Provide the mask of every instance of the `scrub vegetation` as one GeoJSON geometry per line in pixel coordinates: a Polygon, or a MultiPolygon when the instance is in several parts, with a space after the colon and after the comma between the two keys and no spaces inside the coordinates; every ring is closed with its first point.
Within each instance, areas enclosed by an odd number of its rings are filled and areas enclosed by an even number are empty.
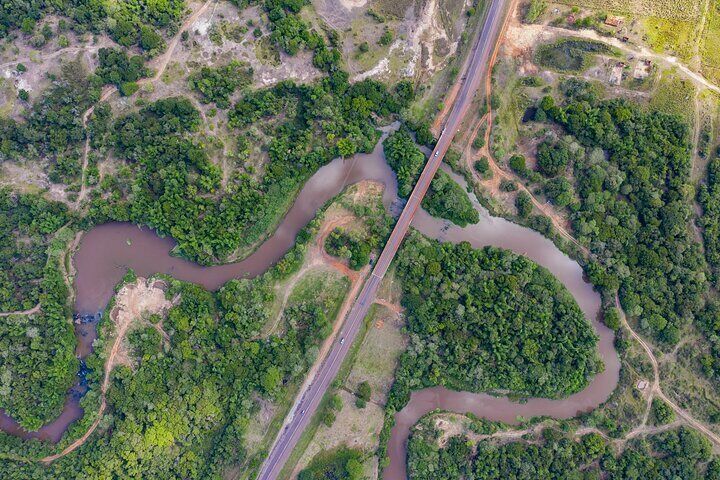
{"type": "Polygon", "coordinates": [[[596,54],[610,55],[614,55],[615,51],[610,47],[603,43],[576,38],[563,38],[551,44],[545,44],[538,47],[536,54],[536,62],[541,66],[565,73],[578,73],[584,71],[592,65],[594,59],[596,54]]]}
{"type": "Polygon", "coordinates": [[[32,35],[38,22],[47,14],[58,14],[69,19],[68,27],[80,34],[87,32],[96,33],[107,32],[114,41],[125,47],[138,46],[150,55],[159,53],[165,46],[165,42],[160,32],[165,31],[171,33],[177,28],[186,8],[185,0],[170,0],[162,2],[156,2],[145,0],[132,0],[120,2],[113,2],[109,0],[89,0],[81,2],[70,0],[59,0],[51,2],[42,2],[30,0],[4,1],[0,10],[0,39],[19,29],[26,35],[32,35]]]}
{"type": "Polygon", "coordinates": [[[619,454],[600,435],[593,433],[576,438],[554,429],[546,429],[535,439],[503,443],[492,440],[471,441],[461,436],[452,436],[443,446],[438,446],[437,432],[430,422],[421,423],[424,428],[416,428],[409,442],[408,473],[413,480],[435,479],[440,471],[445,478],[509,479],[528,480],[539,478],[557,480],[573,478],[581,479],[604,478],[614,480],[637,478],[711,480],[720,478],[720,461],[713,457],[711,446],[705,438],[693,430],[682,428],[650,436],[646,439],[633,441],[619,454]]]}

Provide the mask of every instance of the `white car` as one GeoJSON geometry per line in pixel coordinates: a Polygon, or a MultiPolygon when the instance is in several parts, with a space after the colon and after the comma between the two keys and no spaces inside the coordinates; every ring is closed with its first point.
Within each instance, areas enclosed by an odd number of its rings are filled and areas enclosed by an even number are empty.
{"type": "Polygon", "coordinates": [[[434,156],[437,157],[439,154],[439,152],[435,152],[434,156]]]}
{"type": "Polygon", "coordinates": [[[343,345],[345,340],[345,339],[344,337],[340,339],[340,344],[343,345]]]}

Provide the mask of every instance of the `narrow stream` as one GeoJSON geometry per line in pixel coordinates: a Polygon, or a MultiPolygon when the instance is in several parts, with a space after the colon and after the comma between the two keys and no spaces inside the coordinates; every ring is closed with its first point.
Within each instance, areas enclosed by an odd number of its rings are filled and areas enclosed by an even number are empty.
{"type": "MultiPolygon", "coordinates": [[[[293,246],[297,233],[314,218],[319,208],[349,185],[364,180],[380,181],[386,185],[383,201],[389,211],[396,213],[402,202],[397,199],[396,175],[386,165],[380,141],[371,154],[359,154],[350,159],[336,159],[318,171],[305,185],[291,208],[275,232],[252,255],[237,263],[206,267],[169,255],[175,243],[171,238],[159,238],[152,230],[127,223],[110,223],[96,227],[85,234],[74,257],[76,298],[75,311],[80,315],[94,315],[105,307],[114,293],[114,288],[129,267],[142,277],[162,272],[184,281],[196,282],[213,291],[232,278],[255,276],[264,272],[277,261],[293,246]]],[[[568,288],[599,335],[599,353],[605,364],[605,371],[597,375],[585,390],[562,400],[532,399],[522,404],[501,397],[431,388],[413,393],[407,406],[397,413],[388,451],[391,461],[383,473],[384,479],[405,479],[406,445],[411,426],[421,417],[436,408],[464,413],[469,412],[493,420],[513,422],[517,416],[529,417],[543,415],[566,418],[595,407],[607,399],[617,384],[620,364],[613,346],[613,333],[597,321],[601,299],[584,280],[581,267],[563,253],[549,240],[532,230],[492,216],[471,196],[481,216],[479,224],[461,228],[419,210],[412,225],[428,237],[451,242],[469,241],[476,249],[488,245],[505,248],[526,256],[549,270],[568,288]]],[[[0,413],[0,430],[17,436],[57,442],[70,425],[84,414],[79,403],[85,388],[79,381],[69,393],[61,416],[34,432],[26,432],[10,417],[0,413]]],[[[76,353],[81,360],[89,353],[96,335],[94,322],[75,325],[78,344],[76,353]]],[[[466,183],[460,176],[447,172],[464,187],[466,183]]],[[[385,134],[397,127],[393,125],[383,130],[385,134]]]]}

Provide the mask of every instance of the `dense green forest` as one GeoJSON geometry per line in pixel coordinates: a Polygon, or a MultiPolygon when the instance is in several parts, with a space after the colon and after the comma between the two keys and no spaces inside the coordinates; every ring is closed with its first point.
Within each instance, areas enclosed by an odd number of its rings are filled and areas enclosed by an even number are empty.
{"type": "Polygon", "coordinates": [[[422,203],[422,207],[433,216],[445,218],[462,227],[479,222],[479,214],[472,204],[467,194],[448,174],[441,170],[438,170],[422,203]]]}
{"type": "Polygon", "coordinates": [[[705,256],[710,266],[712,273],[711,281],[715,287],[720,286],[720,172],[720,158],[716,157],[708,162],[707,173],[707,182],[699,185],[697,196],[698,201],[702,208],[702,214],[699,219],[699,225],[702,229],[705,251],[705,256]]]}
{"type": "MultiPolygon", "coordinates": [[[[57,417],[64,403],[67,391],[75,378],[79,365],[74,353],[76,343],[70,318],[69,292],[62,269],[67,244],[74,234],[69,228],[51,238],[51,233],[55,233],[63,220],[64,208],[32,196],[24,196],[6,201],[14,210],[6,217],[15,221],[23,233],[36,235],[35,241],[44,243],[45,259],[35,258],[30,260],[36,264],[26,272],[36,278],[25,278],[23,284],[27,291],[18,292],[28,297],[39,296],[41,308],[39,312],[28,315],[12,315],[2,318],[0,327],[0,406],[23,426],[29,430],[37,429],[48,421],[57,417]]],[[[10,275],[18,274],[20,269],[11,268],[3,270],[10,275]]],[[[9,241],[12,250],[13,232],[4,239],[9,241]]]]}
{"type": "Polygon", "coordinates": [[[13,194],[7,189],[0,189],[0,263],[0,311],[6,312],[31,309],[40,303],[42,308],[39,312],[29,315],[13,315],[3,318],[0,328],[0,406],[28,429],[37,428],[57,415],[64,402],[65,394],[77,371],[78,363],[74,356],[75,337],[69,320],[68,290],[60,268],[67,237],[57,238],[58,232],[70,219],[67,207],[62,203],[48,201],[38,194],[13,194]]]}
{"type": "Polygon", "coordinates": [[[405,198],[409,196],[425,164],[426,160],[425,156],[413,140],[409,132],[405,129],[401,129],[389,136],[383,143],[385,157],[388,164],[395,172],[397,176],[398,188],[398,195],[405,198]]]}
{"type": "Polygon", "coordinates": [[[98,51],[98,66],[94,73],[101,78],[104,84],[111,84],[115,85],[123,96],[132,95],[138,88],[137,81],[142,78],[150,75],[150,70],[145,66],[143,57],[139,55],[132,56],[128,56],[123,50],[111,48],[103,48],[98,51]]]}
{"type": "Polygon", "coordinates": [[[630,317],[638,320],[642,331],[667,344],[677,343],[682,328],[692,319],[702,305],[702,295],[707,288],[705,264],[700,248],[689,229],[693,188],[689,183],[690,155],[687,126],[678,118],[658,112],[647,112],[637,104],[620,99],[600,100],[592,87],[581,82],[568,82],[563,86],[567,101],[558,105],[549,95],[541,100],[536,119],[549,119],[564,127],[574,138],[569,144],[542,144],[538,152],[546,163],[542,173],[557,175],[572,171],[579,202],[569,199],[566,184],[550,185],[554,202],[564,197],[571,205],[573,227],[582,243],[589,246],[596,259],[589,266],[589,275],[594,284],[610,292],[618,290],[623,307],[630,317]]]}
{"type": "Polygon", "coordinates": [[[463,436],[453,436],[442,448],[438,447],[435,428],[427,422],[421,422],[426,428],[414,430],[408,445],[408,475],[413,480],[435,479],[518,480],[535,480],[598,479],[617,480],[656,479],[711,480],[720,479],[720,461],[712,455],[711,444],[700,434],[684,427],[653,435],[641,440],[631,440],[619,456],[610,444],[597,434],[588,434],[576,440],[556,430],[545,429],[538,441],[516,441],[508,443],[497,443],[486,440],[478,442],[476,450],[463,436]]]}
{"type": "Polygon", "coordinates": [[[22,194],[12,193],[8,188],[1,188],[0,193],[0,265],[0,311],[6,312],[30,309],[38,303],[41,291],[40,285],[47,259],[47,250],[50,241],[59,228],[69,220],[68,209],[64,204],[45,200],[40,194],[22,194]]]}
{"type": "Polygon", "coordinates": [[[348,259],[348,263],[351,268],[355,270],[359,270],[363,267],[368,264],[370,255],[372,248],[371,244],[365,239],[363,235],[353,231],[349,231],[338,227],[331,232],[326,239],[324,247],[329,254],[340,258],[348,259]]]}
{"type": "Polygon", "coordinates": [[[573,297],[548,271],[522,256],[496,248],[473,249],[466,242],[456,245],[429,240],[413,232],[405,241],[397,260],[397,274],[402,283],[410,345],[401,357],[388,403],[390,410],[398,411],[407,401],[411,391],[434,385],[443,385],[453,389],[481,392],[501,389],[526,396],[560,397],[579,391],[587,385],[591,377],[603,367],[595,349],[596,337],[573,297]]]}

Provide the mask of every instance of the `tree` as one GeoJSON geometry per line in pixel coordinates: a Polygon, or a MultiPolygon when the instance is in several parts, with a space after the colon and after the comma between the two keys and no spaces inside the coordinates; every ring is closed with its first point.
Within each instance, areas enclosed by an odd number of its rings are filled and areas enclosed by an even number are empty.
{"type": "Polygon", "coordinates": [[[565,170],[569,163],[570,157],[570,153],[567,147],[562,143],[555,143],[545,140],[537,146],[537,164],[541,173],[548,177],[553,177],[565,170]]]}
{"type": "Polygon", "coordinates": [[[369,401],[371,396],[372,390],[368,382],[364,381],[359,384],[358,385],[356,393],[357,397],[365,401],[369,401]]]}
{"type": "Polygon", "coordinates": [[[532,211],[532,202],[529,194],[524,191],[519,191],[515,199],[515,204],[517,211],[518,216],[522,218],[527,218],[532,211]]]}

